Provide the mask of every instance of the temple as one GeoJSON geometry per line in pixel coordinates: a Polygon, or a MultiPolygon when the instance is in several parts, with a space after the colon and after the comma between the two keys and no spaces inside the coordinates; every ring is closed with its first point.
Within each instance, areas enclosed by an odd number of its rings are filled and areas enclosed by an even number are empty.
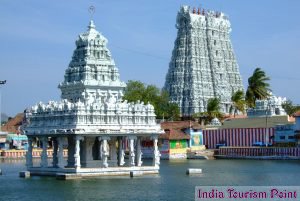
{"type": "Polygon", "coordinates": [[[287,115],[285,111],[282,106],[287,100],[285,97],[278,97],[273,95],[272,96],[272,92],[269,92],[271,95],[268,99],[262,100],[256,100],[255,103],[255,108],[249,108],[247,111],[247,115],[249,118],[256,117],[265,117],[266,115],[269,116],[278,116],[287,115]]]}
{"type": "Polygon", "coordinates": [[[50,101],[46,104],[40,102],[26,111],[26,124],[22,130],[28,137],[29,144],[26,159],[27,170],[34,175],[59,175],[64,177],[106,175],[130,174],[136,172],[140,174],[159,173],[160,155],[157,144],[159,134],[163,132],[156,122],[154,107],[148,103],[139,102],[131,103],[122,100],[123,91],[126,86],[120,79],[118,70],[107,47],[107,39],[95,29],[94,22],[90,21],[87,31],[79,35],[71,61],[65,72],[64,81],[57,86],[61,91],[61,101],[50,101]],[[153,163],[143,166],[141,144],[143,140],[153,141],[153,163]],[[42,142],[41,164],[37,166],[33,166],[32,153],[32,142],[38,139],[42,142]],[[53,146],[53,161],[49,163],[47,152],[48,140],[53,146]],[[68,154],[67,161],[63,156],[63,148],[67,146],[68,154]],[[128,160],[124,158],[126,147],[128,152],[128,160]]]}
{"type": "Polygon", "coordinates": [[[235,58],[229,35],[231,28],[228,18],[222,12],[207,11],[200,9],[191,11],[188,6],[182,6],[177,15],[176,24],[176,28],[178,29],[171,60],[165,82],[164,89],[170,93],[170,101],[178,104],[183,117],[192,115],[195,113],[206,111],[207,103],[210,98],[219,98],[221,102],[221,111],[224,113],[229,113],[231,102],[231,95],[238,90],[243,90],[242,82],[237,62],[235,58]]]}

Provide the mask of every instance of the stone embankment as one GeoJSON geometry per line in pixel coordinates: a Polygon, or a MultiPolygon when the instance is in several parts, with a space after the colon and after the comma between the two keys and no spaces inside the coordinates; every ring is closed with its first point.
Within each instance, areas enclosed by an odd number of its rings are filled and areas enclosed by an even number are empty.
{"type": "Polygon", "coordinates": [[[191,151],[187,153],[187,159],[204,159],[211,160],[215,159],[214,154],[215,154],[215,150],[209,149],[205,149],[207,150],[203,150],[191,151]]]}

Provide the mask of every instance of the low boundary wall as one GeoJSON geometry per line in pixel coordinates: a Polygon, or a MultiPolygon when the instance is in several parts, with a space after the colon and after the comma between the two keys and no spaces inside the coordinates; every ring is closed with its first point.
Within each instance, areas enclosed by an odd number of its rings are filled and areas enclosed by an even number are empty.
{"type": "Polygon", "coordinates": [[[239,158],[246,158],[265,157],[272,159],[272,158],[277,159],[283,158],[300,159],[300,147],[220,147],[220,148],[216,154],[217,157],[239,158]]]}
{"type": "MultiPolygon", "coordinates": [[[[3,158],[25,158],[26,156],[27,150],[0,150],[1,156],[3,158]]],[[[40,157],[42,152],[42,149],[33,149],[32,154],[33,157],[40,157]]],[[[53,151],[52,149],[48,149],[47,152],[48,157],[51,158],[53,157],[53,151]]],[[[68,153],[67,149],[66,148],[63,152],[64,157],[67,157],[68,153]]]]}

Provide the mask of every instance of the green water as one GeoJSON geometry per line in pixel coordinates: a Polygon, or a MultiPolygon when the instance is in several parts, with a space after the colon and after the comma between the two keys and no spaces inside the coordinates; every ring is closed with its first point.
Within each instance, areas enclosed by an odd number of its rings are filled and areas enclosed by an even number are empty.
{"type": "Polygon", "coordinates": [[[3,174],[0,178],[0,200],[6,201],[13,200],[38,200],[43,201],[66,200],[135,200],[141,201],[152,200],[170,200],[175,201],[190,200],[194,200],[194,196],[195,186],[204,185],[210,186],[217,185],[284,185],[296,185],[300,186],[300,161],[273,161],[251,160],[194,160],[172,161],[161,161],[161,167],[160,174],[156,176],[145,176],[132,178],[126,177],[110,177],[63,181],[57,180],[51,177],[32,177],[28,179],[18,178],[18,172],[24,170],[24,160],[2,160],[0,164],[3,174]],[[203,168],[203,174],[196,176],[187,176],[185,172],[187,168],[203,168]]]}

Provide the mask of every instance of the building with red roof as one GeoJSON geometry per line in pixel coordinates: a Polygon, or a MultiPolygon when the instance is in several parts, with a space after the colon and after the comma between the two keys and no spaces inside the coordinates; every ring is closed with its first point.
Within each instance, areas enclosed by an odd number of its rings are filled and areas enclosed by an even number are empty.
{"type": "Polygon", "coordinates": [[[165,133],[159,136],[159,143],[161,155],[162,158],[174,159],[179,158],[187,158],[187,153],[192,150],[198,150],[204,148],[203,142],[202,127],[199,123],[191,121],[176,121],[172,122],[165,122],[161,123],[161,127],[165,133]]]}

